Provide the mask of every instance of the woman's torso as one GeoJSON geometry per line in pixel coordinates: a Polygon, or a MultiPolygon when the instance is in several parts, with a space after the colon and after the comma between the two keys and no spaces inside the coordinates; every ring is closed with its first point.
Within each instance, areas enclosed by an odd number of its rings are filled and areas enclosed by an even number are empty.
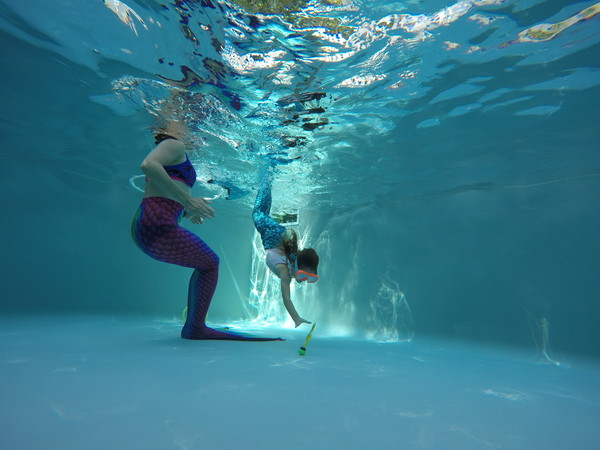
{"type": "MultiPolygon", "coordinates": [[[[188,194],[191,193],[191,189],[196,180],[196,173],[187,155],[184,150],[182,157],[170,164],[163,166],[168,175],[178,187],[188,194]]],[[[151,181],[150,179],[146,178],[144,197],[162,197],[177,201],[171,194],[151,181]]]]}
{"type": "MultiPolygon", "coordinates": [[[[173,196],[166,192],[158,186],[154,185],[150,180],[146,180],[144,195],[145,198],[150,197],[160,197],[167,198],[172,200],[177,201],[173,196]]],[[[182,182],[177,180],[172,180],[183,190],[190,195],[191,189],[186,184],[182,182]]]]}

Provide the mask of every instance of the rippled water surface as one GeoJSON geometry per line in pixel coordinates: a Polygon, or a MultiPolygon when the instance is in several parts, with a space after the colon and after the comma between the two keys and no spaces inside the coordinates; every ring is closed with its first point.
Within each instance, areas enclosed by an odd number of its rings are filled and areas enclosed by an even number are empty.
{"type": "MultiPolygon", "coordinates": [[[[600,84],[597,62],[599,34],[597,24],[600,5],[591,2],[537,1],[509,2],[500,0],[403,2],[355,1],[177,1],[173,2],[108,0],[92,2],[37,2],[34,9],[27,3],[3,2],[3,30],[110,79],[110,87],[88,97],[124,116],[143,111],[163,118],[182,110],[194,135],[201,178],[227,182],[245,191],[252,187],[262,156],[272,154],[294,163],[279,168],[290,207],[308,202],[343,206],[392,196],[437,195],[452,189],[482,189],[505,188],[592,175],[581,168],[564,174],[540,173],[517,181],[499,171],[484,136],[476,143],[458,141],[474,128],[491,140],[508,139],[499,129],[526,131],[528,122],[536,123],[570,107],[571,98],[600,84]],[[450,182],[438,183],[447,161],[467,158],[472,168],[458,167],[450,182]]],[[[506,152],[514,151],[515,140],[506,140],[506,152]]]]}

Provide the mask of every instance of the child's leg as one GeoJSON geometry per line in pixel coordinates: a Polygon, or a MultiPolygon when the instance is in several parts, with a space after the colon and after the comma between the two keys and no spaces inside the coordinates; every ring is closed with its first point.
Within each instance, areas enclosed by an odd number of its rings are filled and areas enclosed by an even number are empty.
{"type": "Polygon", "coordinates": [[[263,174],[255,202],[252,216],[254,224],[261,237],[265,249],[277,247],[280,245],[280,236],[286,231],[284,227],[277,223],[270,215],[270,211],[272,202],[271,189],[271,178],[270,174],[263,174]]]}

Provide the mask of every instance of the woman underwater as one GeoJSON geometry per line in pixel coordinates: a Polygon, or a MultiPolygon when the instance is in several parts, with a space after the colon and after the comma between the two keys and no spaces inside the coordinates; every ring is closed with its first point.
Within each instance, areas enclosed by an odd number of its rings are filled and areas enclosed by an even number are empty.
{"type": "Polygon", "coordinates": [[[298,283],[306,282],[315,283],[318,279],[317,270],[319,258],[315,250],[311,248],[298,249],[298,241],[296,233],[292,230],[288,231],[270,216],[270,212],[272,200],[271,191],[271,182],[272,174],[265,171],[262,176],[253,211],[253,222],[260,235],[266,254],[266,263],[268,267],[280,280],[281,294],[285,308],[297,327],[303,323],[312,323],[300,317],[291,299],[290,286],[293,277],[298,283]]]}
{"type": "Polygon", "coordinates": [[[187,155],[184,143],[186,136],[185,127],[177,122],[170,122],[156,132],[155,138],[156,147],[146,156],[141,165],[141,169],[146,176],[144,197],[132,223],[132,237],[137,246],[146,254],[157,260],[195,269],[189,283],[187,310],[187,317],[181,333],[181,338],[199,340],[207,339],[260,341],[281,340],[280,338],[264,338],[239,335],[210,328],[204,323],[218,280],[219,258],[204,241],[178,224],[184,215],[195,224],[202,224],[204,219],[214,218],[214,211],[205,199],[191,196],[191,190],[196,180],[196,173],[187,155]]]}

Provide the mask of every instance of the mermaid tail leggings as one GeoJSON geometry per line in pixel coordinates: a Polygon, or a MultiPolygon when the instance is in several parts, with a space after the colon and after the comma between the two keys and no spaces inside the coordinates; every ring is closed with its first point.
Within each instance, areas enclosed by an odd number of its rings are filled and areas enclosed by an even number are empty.
{"type": "Polygon", "coordinates": [[[260,184],[258,193],[255,202],[252,216],[254,224],[261,237],[264,249],[277,248],[280,244],[280,236],[287,231],[283,226],[278,223],[270,216],[270,212],[272,200],[271,189],[271,180],[269,175],[263,177],[260,184]]]}
{"type": "Polygon", "coordinates": [[[186,339],[222,339],[245,340],[274,340],[270,338],[254,338],[218,331],[205,326],[205,318],[217,285],[218,277],[219,258],[204,241],[194,234],[178,225],[185,207],[179,203],[163,197],[146,197],[142,202],[133,220],[132,227],[132,236],[135,243],[142,251],[156,260],[195,269],[189,282],[187,319],[181,332],[181,336],[186,339]]]}

